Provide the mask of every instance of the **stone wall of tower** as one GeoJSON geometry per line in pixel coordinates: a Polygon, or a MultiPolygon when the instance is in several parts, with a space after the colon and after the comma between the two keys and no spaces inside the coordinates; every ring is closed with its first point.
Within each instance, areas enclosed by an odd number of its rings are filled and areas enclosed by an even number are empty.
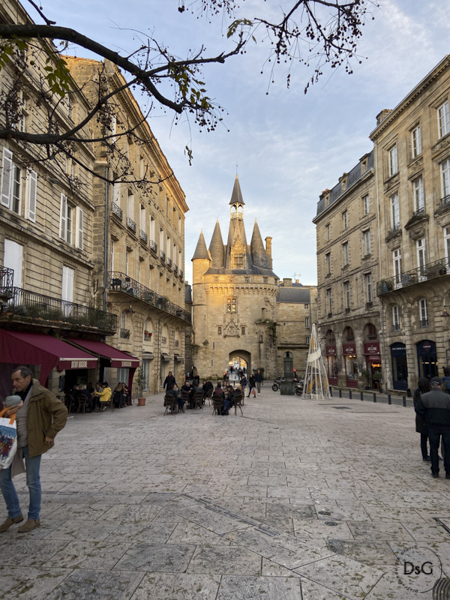
{"type": "Polygon", "coordinates": [[[197,277],[201,269],[200,260],[194,260],[194,291],[193,295],[194,329],[193,361],[201,378],[214,378],[220,376],[228,369],[229,361],[236,355],[247,360],[250,370],[263,369],[266,378],[275,377],[276,355],[275,335],[277,283],[276,277],[265,277],[258,275],[204,275],[197,277]]]}

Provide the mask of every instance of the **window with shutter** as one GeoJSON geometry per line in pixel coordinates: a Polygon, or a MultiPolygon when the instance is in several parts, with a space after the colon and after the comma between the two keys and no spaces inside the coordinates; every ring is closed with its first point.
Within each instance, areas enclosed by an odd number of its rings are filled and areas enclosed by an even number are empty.
{"type": "Polygon", "coordinates": [[[11,205],[12,172],[13,165],[12,160],[12,152],[5,148],[3,149],[2,166],[2,176],[1,199],[1,204],[9,209],[11,205]]]}
{"type": "Polygon", "coordinates": [[[37,174],[33,169],[29,173],[27,180],[27,188],[26,192],[27,206],[27,212],[26,217],[33,222],[37,221],[36,220],[36,208],[37,186],[37,174]]]}

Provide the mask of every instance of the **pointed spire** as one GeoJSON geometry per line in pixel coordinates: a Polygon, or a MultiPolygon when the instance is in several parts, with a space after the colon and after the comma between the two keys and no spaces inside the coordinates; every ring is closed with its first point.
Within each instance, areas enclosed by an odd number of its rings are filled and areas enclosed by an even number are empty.
{"type": "Polygon", "coordinates": [[[201,259],[205,259],[210,260],[210,257],[207,248],[202,229],[201,231],[197,245],[195,250],[194,255],[191,260],[201,259]]]}
{"type": "Polygon", "coordinates": [[[209,248],[213,268],[224,268],[224,246],[219,223],[218,218],[217,220],[209,248]]]}
{"type": "Polygon", "coordinates": [[[251,249],[252,260],[254,265],[261,268],[269,269],[270,267],[267,255],[264,246],[258,224],[256,218],[255,221],[250,247],[251,249]]]}
{"type": "Polygon", "coordinates": [[[236,175],[235,181],[234,185],[232,195],[230,202],[230,205],[236,204],[240,204],[242,205],[246,204],[244,203],[240,187],[239,179],[237,173],[236,175]]]}

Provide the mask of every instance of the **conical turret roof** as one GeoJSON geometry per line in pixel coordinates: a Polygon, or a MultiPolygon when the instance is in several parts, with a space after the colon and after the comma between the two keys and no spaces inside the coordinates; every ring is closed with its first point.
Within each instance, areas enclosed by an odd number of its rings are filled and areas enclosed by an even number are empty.
{"type": "Polygon", "coordinates": [[[209,248],[213,268],[220,268],[224,267],[224,246],[220,228],[219,221],[217,220],[209,248]]]}
{"type": "Polygon", "coordinates": [[[269,269],[270,267],[267,255],[264,246],[258,224],[255,218],[255,222],[250,246],[252,259],[254,265],[261,268],[269,269]]]}
{"type": "Polygon", "coordinates": [[[238,175],[236,175],[235,181],[233,189],[232,196],[230,201],[230,205],[236,204],[237,203],[243,205],[245,204],[242,196],[238,175]]]}
{"type": "Polygon", "coordinates": [[[191,260],[202,259],[206,259],[210,260],[210,258],[204,237],[203,232],[204,231],[201,231],[197,245],[195,250],[194,255],[191,260]]]}

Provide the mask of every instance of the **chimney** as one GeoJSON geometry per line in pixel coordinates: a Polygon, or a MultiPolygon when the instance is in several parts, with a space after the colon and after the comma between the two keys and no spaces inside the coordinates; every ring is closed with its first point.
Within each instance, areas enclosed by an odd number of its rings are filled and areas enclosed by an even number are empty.
{"type": "Polygon", "coordinates": [[[274,268],[273,267],[272,256],[272,237],[267,237],[265,238],[266,246],[266,253],[269,263],[270,269],[274,268]]]}
{"type": "Polygon", "coordinates": [[[387,117],[392,111],[392,109],[383,109],[377,116],[376,118],[377,122],[377,126],[379,126],[387,117]]]}
{"type": "Polygon", "coordinates": [[[292,287],[292,278],[283,278],[283,286],[286,287],[292,287]]]}

